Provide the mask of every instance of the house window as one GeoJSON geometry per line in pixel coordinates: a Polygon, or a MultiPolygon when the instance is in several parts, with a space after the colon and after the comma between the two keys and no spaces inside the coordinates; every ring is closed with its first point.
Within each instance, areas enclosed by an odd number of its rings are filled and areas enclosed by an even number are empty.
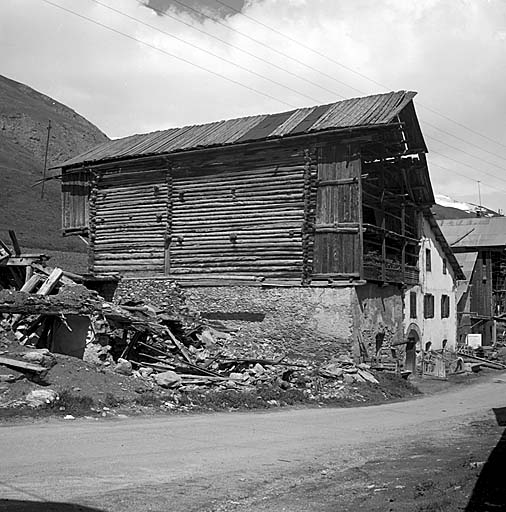
{"type": "Polygon", "coordinates": [[[441,298],[441,318],[448,318],[450,315],[450,297],[447,295],[442,295],[441,298]]]}
{"type": "Polygon", "coordinates": [[[416,292],[411,291],[413,292],[410,292],[410,318],[415,319],[417,318],[417,296],[416,292]]]}
{"type": "Polygon", "coordinates": [[[424,297],[424,318],[434,318],[434,296],[431,294],[425,294],[424,297]]]}
{"type": "Polygon", "coordinates": [[[443,258],[443,274],[447,274],[447,262],[446,258],[443,258]]]}
{"type": "Polygon", "coordinates": [[[431,261],[431,251],[430,249],[426,249],[425,251],[425,255],[426,271],[431,271],[431,266],[432,268],[431,261]]]}

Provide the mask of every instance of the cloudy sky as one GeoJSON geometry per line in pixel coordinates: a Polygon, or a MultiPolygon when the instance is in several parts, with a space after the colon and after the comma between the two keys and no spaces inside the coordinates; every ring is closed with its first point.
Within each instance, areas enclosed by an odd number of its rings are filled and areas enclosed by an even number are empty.
{"type": "Polygon", "coordinates": [[[275,112],[388,90],[411,89],[419,92],[415,102],[429,149],[430,168],[435,192],[478,203],[478,179],[484,205],[506,210],[506,52],[506,2],[502,0],[46,0],[0,0],[0,74],[22,82],[61,101],[89,119],[111,137],[252,114],[275,112]]]}

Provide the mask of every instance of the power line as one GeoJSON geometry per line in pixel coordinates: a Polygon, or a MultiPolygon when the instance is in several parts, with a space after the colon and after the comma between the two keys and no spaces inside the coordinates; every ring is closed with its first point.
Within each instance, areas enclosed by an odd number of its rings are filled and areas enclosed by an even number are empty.
{"type": "Polygon", "coordinates": [[[431,153],[442,157],[469,168],[476,172],[477,171],[478,171],[486,175],[498,180],[502,181],[506,183],[506,180],[495,175],[488,173],[487,172],[465,163],[456,159],[443,154],[433,150],[431,150],[431,153]]]}
{"type": "MultiPolygon", "coordinates": [[[[204,49],[197,45],[185,41],[180,38],[169,33],[154,26],[107,5],[97,0],[90,0],[95,3],[125,17],[141,24],[184,43],[190,46],[209,54],[237,67],[252,73],[259,77],[267,80],[280,86],[285,87],[289,90],[318,103],[320,101],[292,88],[278,82],[272,80],[265,76],[255,72],[253,72],[242,66],[238,65],[232,61],[221,57],[213,52],[204,49]]],[[[461,152],[473,158],[482,158],[460,149],[434,137],[426,136],[428,138],[461,152]]],[[[503,170],[503,168],[491,162],[482,159],[483,162],[503,170]]],[[[437,129],[438,128],[430,123],[425,123],[437,129]]],[[[490,174],[489,175],[501,180],[502,179],[494,175],[490,174]]],[[[464,139],[454,136],[456,138],[466,142],[464,139]]],[[[452,136],[449,132],[445,132],[452,136]]],[[[488,174],[485,171],[484,174],[488,174]]]]}
{"type": "Polygon", "coordinates": [[[180,0],[172,0],[176,3],[188,10],[190,10],[201,16],[203,16],[209,19],[231,31],[238,34],[271,51],[285,58],[287,58],[295,62],[336,82],[347,87],[355,90],[362,94],[365,94],[357,89],[356,89],[328,74],[302,61],[264,43],[240,31],[229,26],[218,19],[194,8],[189,6],[180,0]]]}
{"type": "Polygon", "coordinates": [[[442,129],[431,123],[423,119],[423,123],[428,126],[439,131],[456,139],[472,146],[483,152],[487,153],[498,158],[506,161],[506,157],[490,151],[485,149],[480,146],[458,136],[442,129]]]}
{"type": "Polygon", "coordinates": [[[234,66],[242,70],[252,74],[267,81],[284,88],[316,103],[321,103],[321,101],[282,83],[254,71],[246,67],[236,63],[215,53],[183,39],[137,18],[107,5],[97,0],[90,0],[93,2],[120,15],[152,29],[185,44],[234,66]]]}
{"type": "MultiPolygon", "coordinates": [[[[355,72],[353,69],[348,67],[318,51],[311,48],[301,43],[295,39],[243,13],[239,10],[230,6],[220,0],[214,0],[218,3],[227,7],[241,15],[274,32],[279,34],[284,37],[317,54],[322,56],[346,69],[355,72]]],[[[199,15],[207,18],[234,32],[267,48],[276,53],[280,53],[278,50],[236,29],[230,27],[218,19],[192,7],[189,6],[180,0],[173,0],[183,7],[199,15]]],[[[474,158],[481,158],[454,147],[449,144],[434,137],[429,137],[433,140],[457,150],[474,158]]],[[[356,73],[383,88],[388,90],[387,86],[358,72],[356,73]]],[[[366,94],[364,92],[332,77],[336,81],[362,94],[366,94]]],[[[307,67],[325,76],[330,76],[324,73],[313,67],[302,63],[307,67]]],[[[484,171],[479,171],[485,174],[501,180],[498,176],[493,175],[484,171]]],[[[490,164],[499,168],[495,163],[485,162],[490,164]]],[[[301,61],[297,59],[291,59],[300,63],[301,61]]],[[[456,136],[455,138],[468,142],[456,136]]],[[[282,55],[291,57],[281,52],[282,55]]],[[[425,124],[431,125],[430,122],[425,124]]],[[[470,166],[463,163],[462,165],[470,166]]]]}
{"type": "Polygon", "coordinates": [[[54,3],[49,0],[41,0],[44,2],[55,7],[99,26],[105,29],[128,38],[161,53],[186,63],[197,68],[210,73],[218,77],[240,86],[261,95],[293,108],[297,108],[296,106],[273,96],[267,93],[265,93],[231,78],[194,63],[182,57],[178,56],[126,33],[81,14],[60,5],[54,3]]]}
{"type": "MultiPolygon", "coordinates": [[[[214,0],[218,3],[261,26],[312,52],[350,72],[389,91],[391,88],[372,78],[342,63],[286,34],[260,21],[253,17],[243,13],[242,11],[229,5],[221,0],[214,0]]],[[[506,148],[505,144],[475,130],[462,123],[453,119],[437,110],[418,102],[417,104],[423,108],[467,130],[472,133],[500,146],[506,148]]],[[[363,95],[364,93],[358,89],[347,84],[344,84],[363,95]]]]}
{"type": "MultiPolygon", "coordinates": [[[[46,3],[60,9],[115,33],[131,39],[159,52],[203,70],[237,85],[276,101],[294,108],[295,106],[285,101],[251,87],[243,83],[225,76],[221,74],[164,50],[142,40],[81,14],[54,3],[49,0],[42,0],[46,3]]],[[[433,153],[470,168],[476,171],[477,169],[455,159],[432,150],[433,153]]],[[[499,180],[506,181],[494,175],[478,169],[482,173],[499,180]]],[[[127,15],[126,16],[140,22],[141,21],[127,15]]],[[[95,0],[95,3],[108,7],[95,0]]],[[[447,144],[434,138],[433,140],[447,144]]],[[[152,28],[158,29],[147,24],[144,24],[152,28]]],[[[115,12],[116,10],[111,8],[115,12]]],[[[118,14],[124,14],[120,12],[118,14]]],[[[159,31],[163,33],[160,29],[159,31]]]]}
{"type": "MultiPolygon", "coordinates": [[[[281,66],[276,65],[268,60],[256,55],[213,34],[208,32],[164,11],[151,6],[147,8],[152,10],[161,16],[167,17],[190,28],[224,44],[238,51],[270,66],[286,73],[298,79],[340,98],[345,99],[345,97],[326,87],[316,82],[310,80],[281,66]]],[[[140,0],[136,1],[143,7],[148,7],[144,3],[140,0]]]]}
{"type": "Polygon", "coordinates": [[[440,140],[429,135],[425,135],[426,138],[433,140],[442,144],[461,153],[471,157],[473,158],[480,159],[482,162],[492,166],[496,167],[501,170],[504,171],[504,167],[496,164],[487,160],[485,160],[481,157],[468,152],[457,147],[440,140]]]}
{"type": "Polygon", "coordinates": [[[502,192],[506,194],[506,189],[502,189],[495,186],[493,186],[482,180],[478,180],[474,178],[472,178],[464,174],[449,168],[440,164],[435,163],[431,162],[430,167],[434,166],[446,171],[460,176],[476,183],[479,181],[481,184],[492,190],[502,192]]]}

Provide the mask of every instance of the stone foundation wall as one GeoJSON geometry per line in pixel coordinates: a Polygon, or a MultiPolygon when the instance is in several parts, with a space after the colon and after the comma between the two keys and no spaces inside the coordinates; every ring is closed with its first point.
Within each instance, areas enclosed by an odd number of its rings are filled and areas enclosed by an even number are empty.
{"type": "MultiPolygon", "coordinates": [[[[215,320],[238,330],[231,342],[245,355],[254,355],[266,357],[282,354],[295,357],[325,360],[341,354],[352,354],[352,339],[353,320],[352,299],[355,287],[269,287],[227,286],[203,287],[188,287],[183,289],[184,302],[190,311],[199,311],[202,317],[211,321],[215,320]]],[[[140,298],[159,305],[169,302],[172,297],[182,300],[170,280],[129,280],[121,281],[116,294],[116,298],[140,298]]]]}
{"type": "MultiPolygon", "coordinates": [[[[369,357],[376,355],[376,337],[381,336],[384,354],[390,355],[390,347],[402,341],[403,298],[400,288],[395,286],[381,287],[371,283],[362,286],[330,287],[290,287],[208,286],[179,288],[169,279],[128,279],[120,282],[115,299],[141,299],[163,307],[173,304],[190,315],[195,311],[210,322],[217,321],[237,331],[230,342],[234,344],[234,352],[249,356],[271,357],[282,354],[293,357],[324,360],[343,354],[351,355],[358,360],[361,354],[359,343],[365,348],[369,357]]],[[[395,350],[400,354],[404,347],[400,344],[395,350]]]]}
{"type": "Polygon", "coordinates": [[[381,342],[384,354],[391,355],[390,347],[394,346],[398,358],[405,346],[397,345],[403,341],[403,294],[400,287],[391,285],[387,286],[380,286],[372,283],[368,283],[355,289],[354,304],[354,324],[355,332],[360,334],[360,339],[366,350],[369,358],[376,355],[376,344],[377,340],[381,342]]]}

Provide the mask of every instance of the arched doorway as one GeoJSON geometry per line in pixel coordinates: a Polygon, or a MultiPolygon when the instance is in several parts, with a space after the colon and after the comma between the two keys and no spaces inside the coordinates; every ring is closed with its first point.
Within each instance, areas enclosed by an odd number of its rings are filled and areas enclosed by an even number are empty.
{"type": "Polygon", "coordinates": [[[416,371],[416,351],[417,345],[420,341],[418,330],[415,326],[411,327],[408,330],[406,347],[405,362],[405,370],[411,371],[412,376],[416,371]]]}

